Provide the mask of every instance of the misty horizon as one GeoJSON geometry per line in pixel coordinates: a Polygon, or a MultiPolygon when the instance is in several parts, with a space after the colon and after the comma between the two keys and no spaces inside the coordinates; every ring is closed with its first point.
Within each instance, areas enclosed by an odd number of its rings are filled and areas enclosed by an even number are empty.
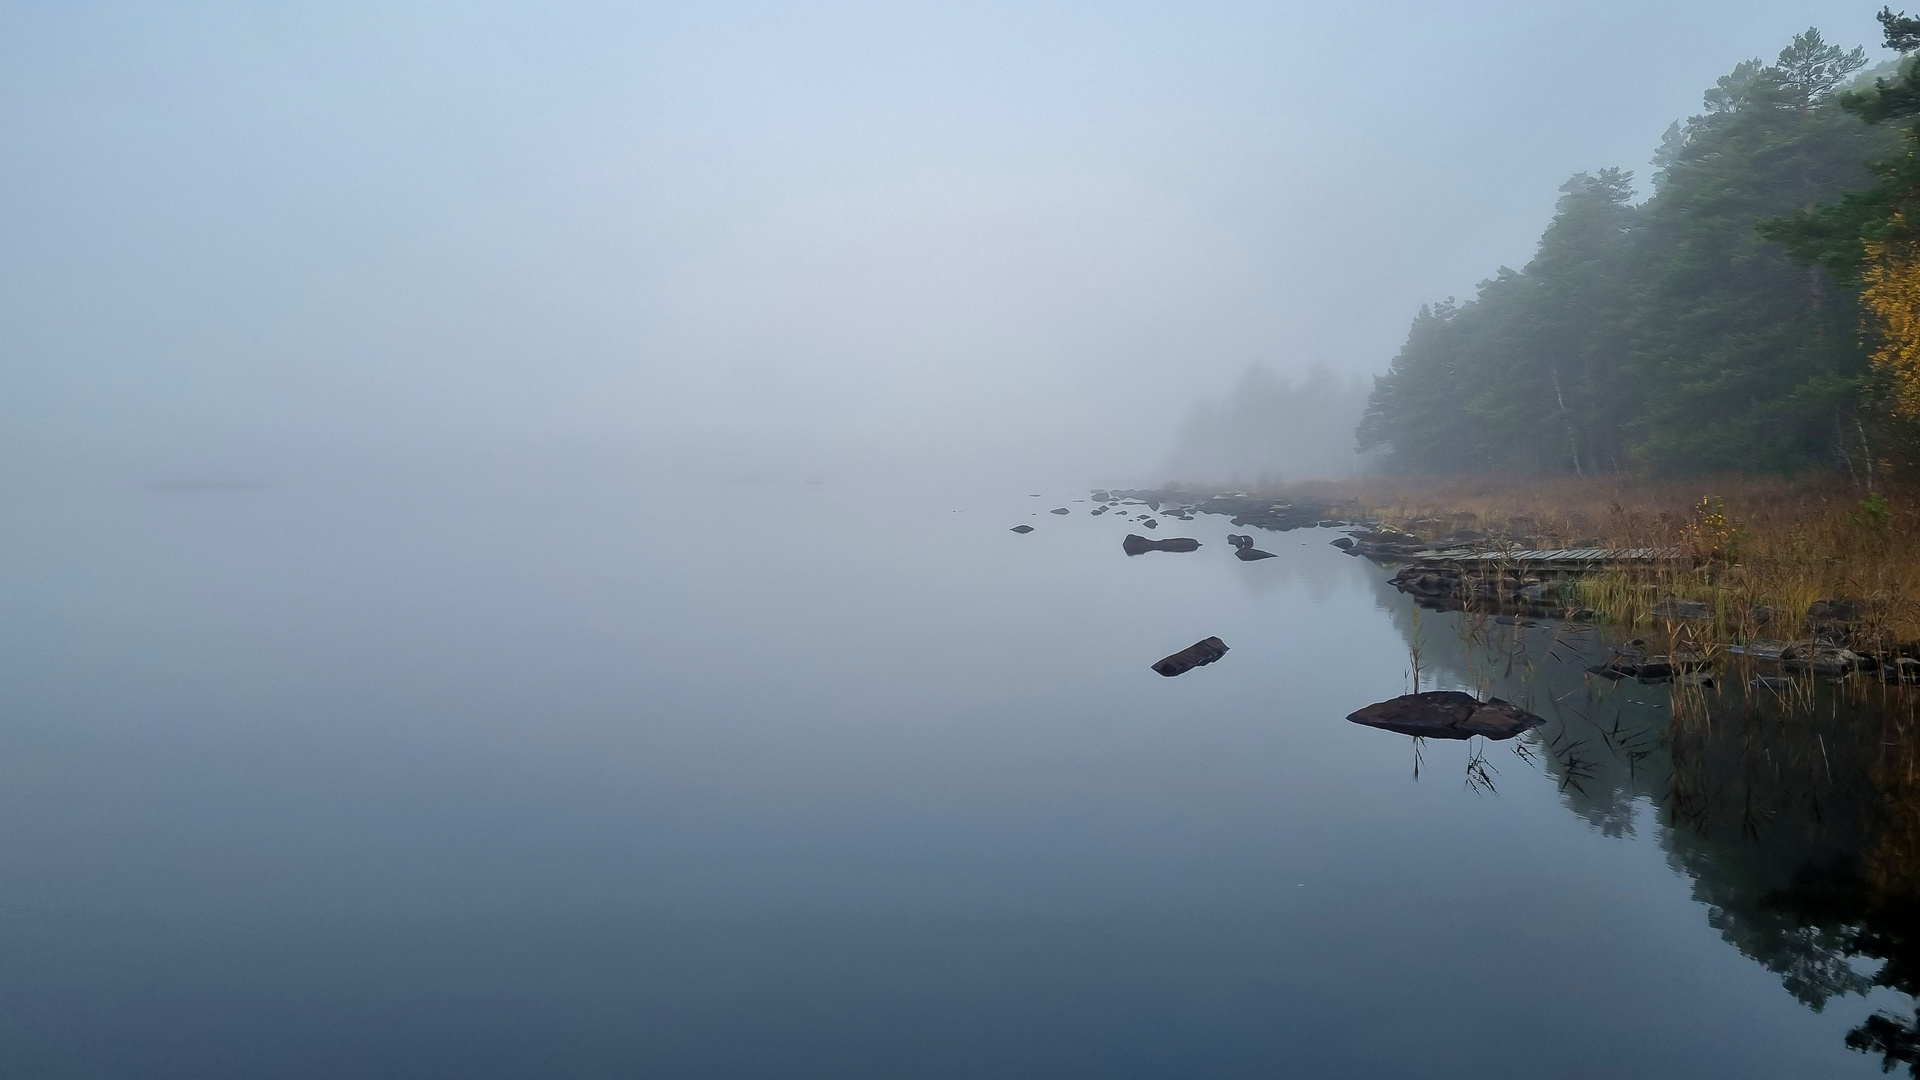
{"type": "Polygon", "coordinates": [[[1920,16],[1803,2],[1098,5],[358,3],[313,7],[188,2],[0,5],[0,505],[8,554],[0,575],[0,1072],[10,1077],[256,1078],[1212,1078],[1873,1077],[1920,1066],[1920,240],[1920,16]]]}
{"type": "Polygon", "coordinates": [[[1287,378],[1322,364],[1343,378],[1383,372],[1417,308],[1527,259],[1566,175],[1613,164],[1643,173],[1666,124],[1697,112],[1700,90],[1743,58],[1766,55],[1811,22],[1843,45],[1874,42],[1869,12],[1794,4],[1647,6],[1569,9],[1492,5],[1097,12],[1075,7],[909,15],[877,8],[337,9],[324,16],[217,6],[149,11],[104,7],[16,8],[9,14],[0,123],[9,137],[5,407],[10,473],[158,482],[593,468],[634,475],[892,480],[971,471],[1116,482],[1157,478],[1182,417],[1259,365],[1287,378]]]}

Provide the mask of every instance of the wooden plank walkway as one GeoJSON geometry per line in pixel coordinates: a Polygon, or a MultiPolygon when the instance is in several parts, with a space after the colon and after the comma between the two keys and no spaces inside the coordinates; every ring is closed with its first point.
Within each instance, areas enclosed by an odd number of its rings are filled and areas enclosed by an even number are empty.
{"type": "Polygon", "coordinates": [[[1684,555],[1680,548],[1623,548],[1617,549],[1501,550],[1464,550],[1446,551],[1419,557],[1421,562],[1436,563],[1490,563],[1550,565],[1591,565],[1605,563],[1676,561],[1684,555]]]}

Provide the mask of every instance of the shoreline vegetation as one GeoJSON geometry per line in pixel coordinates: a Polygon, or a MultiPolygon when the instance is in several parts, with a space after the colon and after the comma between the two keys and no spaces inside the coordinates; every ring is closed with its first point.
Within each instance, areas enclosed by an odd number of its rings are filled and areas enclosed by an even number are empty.
{"type": "MultiPolygon", "coordinates": [[[[1345,524],[1349,551],[1399,565],[1391,583],[1421,604],[1514,623],[1541,620],[1606,627],[1614,653],[1590,673],[1704,690],[1739,680],[1742,691],[1819,680],[1920,686],[1920,265],[1920,19],[1885,8],[1877,15],[1893,58],[1871,65],[1865,50],[1828,43],[1815,27],[1795,36],[1773,61],[1745,60],[1703,93],[1701,112],[1667,129],[1643,199],[1631,173],[1614,167],[1571,177],[1529,263],[1482,281],[1474,296],[1422,307],[1387,372],[1376,379],[1355,435],[1357,477],[1316,483],[1266,483],[1235,493],[1175,486],[1142,495],[1265,529],[1345,524]]],[[[1251,416],[1297,415],[1289,383],[1262,383],[1237,405],[1251,416]]],[[[1167,472],[1207,473],[1174,457],[1167,472]]]]}
{"type": "MultiPolygon", "coordinates": [[[[1457,710],[1497,696],[1545,722],[1505,744],[1519,761],[1551,778],[1568,806],[1616,837],[1649,820],[1723,939],[1775,975],[1795,1000],[1818,1012],[1862,997],[1843,1045],[1920,1077],[1920,1014],[1913,1010],[1920,960],[1920,724],[1920,496],[1920,488],[1851,482],[1843,473],[1785,478],[1726,475],[1676,479],[1552,476],[1382,476],[1237,488],[1176,482],[1151,490],[1094,490],[1095,514],[1189,522],[1198,514],[1229,516],[1236,528],[1315,529],[1357,557],[1370,558],[1414,603],[1388,613],[1406,638],[1412,691],[1422,693],[1422,674],[1457,710]],[[1463,549],[1490,553],[1573,548],[1673,550],[1670,558],[1592,563],[1551,578],[1524,561],[1475,563],[1447,592],[1413,586],[1406,573],[1436,552],[1463,549]],[[1458,612],[1423,634],[1422,609],[1458,612]],[[1863,1000],[1882,989],[1908,996],[1901,1005],[1863,1000]]],[[[1414,775],[1460,760],[1466,790],[1492,795],[1508,758],[1491,753],[1491,736],[1471,732],[1458,755],[1442,755],[1410,724],[1414,775]]],[[[1392,712],[1399,699],[1359,710],[1392,712]]]]}
{"type": "Polygon", "coordinates": [[[1866,491],[1828,474],[1795,479],[1735,476],[1664,481],[1623,477],[1372,477],[1291,484],[1231,492],[1190,484],[1171,484],[1155,491],[1118,493],[1196,512],[1229,514],[1237,525],[1286,529],[1339,522],[1355,535],[1350,550],[1398,570],[1393,583],[1423,605],[1488,617],[1575,621],[1606,627],[1622,642],[1604,674],[1683,683],[1738,659],[1746,676],[1775,669],[1833,680],[1858,674],[1901,685],[1920,679],[1920,494],[1903,489],[1866,491]],[[1553,549],[1637,549],[1660,557],[1556,567],[1501,556],[1553,549]],[[1493,556],[1468,563],[1437,563],[1432,556],[1467,551],[1493,556]]]}

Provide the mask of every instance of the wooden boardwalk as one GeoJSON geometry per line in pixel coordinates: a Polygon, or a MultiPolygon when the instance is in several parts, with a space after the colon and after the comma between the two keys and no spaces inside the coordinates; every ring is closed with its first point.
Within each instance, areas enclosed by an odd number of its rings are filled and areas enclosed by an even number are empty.
{"type": "Polygon", "coordinates": [[[1684,553],[1678,548],[1621,548],[1617,549],[1499,550],[1473,550],[1463,549],[1439,552],[1418,557],[1421,563],[1488,564],[1562,566],[1592,566],[1600,564],[1677,561],[1684,553]]]}

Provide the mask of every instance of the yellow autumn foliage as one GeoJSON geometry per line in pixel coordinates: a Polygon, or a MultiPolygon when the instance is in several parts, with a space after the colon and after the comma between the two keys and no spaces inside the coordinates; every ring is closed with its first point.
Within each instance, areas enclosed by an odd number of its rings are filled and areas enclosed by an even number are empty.
{"type": "Polygon", "coordinates": [[[1908,245],[1867,244],[1863,300],[1877,322],[1880,333],[1880,347],[1872,356],[1873,363],[1891,378],[1896,414],[1912,419],[1920,419],[1920,255],[1908,245]]]}

